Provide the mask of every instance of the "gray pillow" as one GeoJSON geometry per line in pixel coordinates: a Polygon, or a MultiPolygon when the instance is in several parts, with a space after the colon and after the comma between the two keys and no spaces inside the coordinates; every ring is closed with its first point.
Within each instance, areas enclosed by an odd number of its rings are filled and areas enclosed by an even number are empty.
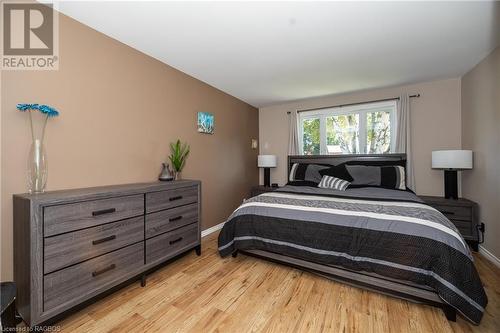
{"type": "Polygon", "coordinates": [[[347,170],[353,179],[351,183],[353,185],[360,185],[377,186],[381,186],[381,168],[376,166],[352,165],[346,165],[347,170]]]}
{"type": "Polygon", "coordinates": [[[314,164],[310,164],[307,168],[305,174],[305,180],[310,181],[312,181],[318,183],[322,180],[322,176],[320,173],[320,171],[328,168],[329,167],[314,164]]]}

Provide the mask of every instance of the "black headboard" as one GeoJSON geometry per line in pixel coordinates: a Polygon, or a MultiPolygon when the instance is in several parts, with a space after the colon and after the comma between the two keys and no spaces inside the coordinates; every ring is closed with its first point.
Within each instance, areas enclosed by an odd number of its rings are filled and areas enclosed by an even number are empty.
{"type": "Polygon", "coordinates": [[[347,162],[352,162],[359,161],[368,162],[372,161],[377,162],[384,162],[393,161],[395,162],[406,161],[406,153],[393,153],[391,154],[353,154],[331,155],[296,155],[288,156],[288,163],[287,180],[290,173],[291,168],[294,163],[315,164],[323,164],[336,165],[347,162]]]}

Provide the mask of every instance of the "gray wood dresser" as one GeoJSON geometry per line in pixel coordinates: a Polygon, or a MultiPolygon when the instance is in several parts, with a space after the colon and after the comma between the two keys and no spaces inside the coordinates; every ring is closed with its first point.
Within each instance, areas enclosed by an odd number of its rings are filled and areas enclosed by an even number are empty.
{"type": "Polygon", "coordinates": [[[133,184],[48,192],[41,194],[24,194],[14,195],[14,277],[17,287],[16,307],[23,319],[30,327],[52,320],[57,316],[125,282],[140,278],[144,286],[146,272],[184,252],[195,249],[199,256],[201,252],[201,185],[200,181],[180,180],[181,181],[133,184]]]}

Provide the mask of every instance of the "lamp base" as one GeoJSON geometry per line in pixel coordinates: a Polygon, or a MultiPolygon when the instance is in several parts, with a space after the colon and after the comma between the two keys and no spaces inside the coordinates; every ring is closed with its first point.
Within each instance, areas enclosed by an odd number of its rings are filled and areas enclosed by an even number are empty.
{"type": "Polygon", "coordinates": [[[457,174],[457,170],[453,170],[452,169],[448,170],[444,170],[444,176],[445,198],[447,199],[458,199],[458,191],[457,174]]]}
{"type": "Polygon", "coordinates": [[[270,168],[268,167],[264,167],[264,186],[269,187],[270,185],[270,168]]]}

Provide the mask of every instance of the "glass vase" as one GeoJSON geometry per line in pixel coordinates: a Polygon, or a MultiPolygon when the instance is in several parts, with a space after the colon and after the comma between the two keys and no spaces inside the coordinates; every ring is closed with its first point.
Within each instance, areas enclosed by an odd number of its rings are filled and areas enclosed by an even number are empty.
{"type": "Polygon", "coordinates": [[[31,143],[31,148],[29,153],[27,169],[28,167],[28,187],[30,193],[43,193],[46,185],[48,173],[48,169],[46,153],[42,141],[37,139],[31,143]]]}

